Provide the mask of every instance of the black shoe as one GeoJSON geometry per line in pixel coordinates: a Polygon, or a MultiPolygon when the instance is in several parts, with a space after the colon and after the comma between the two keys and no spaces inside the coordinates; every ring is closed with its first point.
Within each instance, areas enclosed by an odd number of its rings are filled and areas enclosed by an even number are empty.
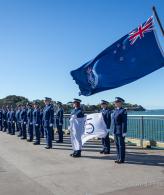
{"type": "Polygon", "coordinates": [[[101,149],[100,154],[104,154],[104,150],[102,150],[101,149]]]}
{"type": "Polygon", "coordinates": [[[25,137],[21,137],[21,140],[25,140],[26,138],[25,137]]]}
{"type": "Polygon", "coordinates": [[[118,160],[116,160],[115,163],[120,164],[124,163],[124,161],[118,160]]]}
{"type": "Polygon", "coordinates": [[[39,144],[41,143],[37,142],[32,143],[35,145],[41,145],[39,144]]]}
{"type": "Polygon", "coordinates": [[[21,137],[21,135],[16,135],[19,137],[21,137]]]}
{"type": "Polygon", "coordinates": [[[77,154],[73,154],[72,157],[76,158],[81,157],[81,154],[79,153],[75,153],[77,154]]]}
{"type": "Polygon", "coordinates": [[[45,149],[52,149],[52,147],[48,146],[46,146],[45,149]]]}
{"type": "Polygon", "coordinates": [[[104,154],[110,154],[110,151],[104,151],[104,154]]]}
{"type": "Polygon", "coordinates": [[[81,150],[78,150],[77,152],[76,150],[72,157],[76,158],[81,157],[81,150]]]}
{"type": "Polygon", "coordinates": [[[57,140],[56,143],[63,143],[63,141],[59,140],[57,140]]]}
{"type": "Polygon", "coordinates": [[[69,155],[72,156],[76,154],[76,151],[74,151],[74,152],[69,155]]]}
{"type": "Polygon", "coordinates": [[[118,164],[120,164],[124,163],[124,161],[118,161],[118,164]]]}
{"type": "Polygon", "coordinates": [[[27,139],[27,142],[32,142],[34,140],[30,139],[27,139]]]}
{"type": "Polygon", "coordinates": [[[78,151],[75,151],[71,154],[69,155],[72,156],[73,158],[73,156],[78,154],[78,151]]]}

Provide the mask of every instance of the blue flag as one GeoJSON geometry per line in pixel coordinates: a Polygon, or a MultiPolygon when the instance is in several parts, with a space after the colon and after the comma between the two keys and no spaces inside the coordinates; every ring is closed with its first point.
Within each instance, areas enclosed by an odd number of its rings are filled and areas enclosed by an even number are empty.
{"type": "Polygon", "coordinates": [[[80,93],[82,95],[88,96],[102,91],[119,87],[125,85],[134,81],[164,66],[164,56],[158,44],[155,33],[153,22],[153,17],[150,17],[149,19],[137,28],[130,33],[126,35],[107,48],[92,60],[86,63],[79,68],[71,72],[71,74],[76,83],[79,85],[80,93]]]}

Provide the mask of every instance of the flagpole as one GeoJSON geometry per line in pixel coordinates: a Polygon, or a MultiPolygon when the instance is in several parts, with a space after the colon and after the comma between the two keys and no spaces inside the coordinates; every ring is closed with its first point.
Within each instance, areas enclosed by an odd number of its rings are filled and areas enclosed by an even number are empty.
{"type": "Polygon", "coordinates": [[[162,26],[162,24],[157,13],[155,6],[153,6],[152,9],[158,23],[161,30],[163,37],[164,35],[164,30],[162,26]]]}

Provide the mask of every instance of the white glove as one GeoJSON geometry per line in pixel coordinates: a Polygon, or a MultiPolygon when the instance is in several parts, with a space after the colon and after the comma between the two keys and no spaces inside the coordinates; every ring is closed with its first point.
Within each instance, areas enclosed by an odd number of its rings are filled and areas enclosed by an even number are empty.
{"type": "Polygon", "coordinates": [[[26,122],[23,123],[26,124],[26,122]]]}
{"type": "Polygon", "coordinates": [[[71,122],[78,117],[76,115],[72,115],[70,119],[70,123],[71,122]]]}
{"type": "Polygon", "coordinates": [[[33,123],[30,123],[31,126],[33,123]]]}
{"type": "Polygon", "coordinates": [[[38,126],[38,124],[35,124],[35,126],[38,126]]]}
{"type": "Polygon", "coordinates": [[[54,125],[52,123],[48,126],[52,127],[54,125]]]}
{"type": "Polygon", "coordinates": [[[126,137],[126,133],[123,133],[122,136],[125,137],[126,137]]]}
{"type": "Polygon", "coordinates": [[[15,123],[15,121],[12,122],[15,123]]]}
{"type": "Polygon", "coordinates": [[[113,132],[110,128],[108,132],[109,132],[109,135],[113,135],[113,132]]]}
{"type": "Polygon", "coordinates": [[[68,130],[71,131],[71,126],[68,126],[68,130]]]}

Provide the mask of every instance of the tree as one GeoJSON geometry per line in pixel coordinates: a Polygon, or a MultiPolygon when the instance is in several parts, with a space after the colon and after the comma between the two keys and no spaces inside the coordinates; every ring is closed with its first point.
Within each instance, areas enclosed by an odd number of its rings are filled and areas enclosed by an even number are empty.
{"type": "Polygon", "coordinates": [[[10,95],[2,99],[0,99],[0,107],[4,106],[8,106],[6,105],[10,106],[13,105],[11,106],[15,107],[19,104],[25,104],[30,101],[26,98],[22,96],[10,95]]]}

